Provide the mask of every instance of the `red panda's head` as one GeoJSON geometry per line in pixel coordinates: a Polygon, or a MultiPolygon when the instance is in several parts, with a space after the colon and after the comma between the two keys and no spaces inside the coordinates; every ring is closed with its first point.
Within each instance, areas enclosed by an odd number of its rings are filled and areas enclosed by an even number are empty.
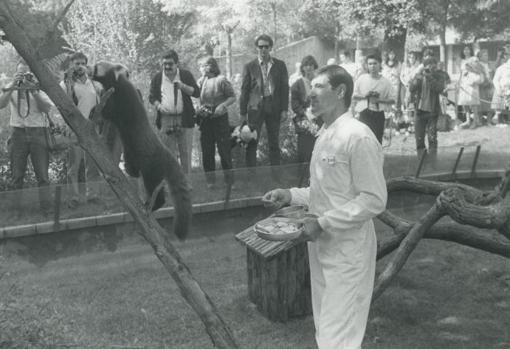
{"type": "Polygon", "coordinates": [[[118,63],[112,63],[104,61],[100,61],[94,65],[93,70],[92,79],[101,83],[104,87],[106,89],[113,87],[118,80],[121,75],[129,79],[129,71],[126,66],[118,63]]]}

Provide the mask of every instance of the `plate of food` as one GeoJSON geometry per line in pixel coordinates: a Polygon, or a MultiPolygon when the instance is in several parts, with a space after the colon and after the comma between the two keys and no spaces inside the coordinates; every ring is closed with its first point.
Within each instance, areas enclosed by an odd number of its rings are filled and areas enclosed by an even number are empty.
{"type": "Polygon", "coordinates": [[[276,241],[291,240],[298,238],[301,234],[303,230],[302,224],[298,222],[294,219],[283,217],[274,216],[263,220],[254,225],[254,229],[258,236],[264,239],[276,241]]]}

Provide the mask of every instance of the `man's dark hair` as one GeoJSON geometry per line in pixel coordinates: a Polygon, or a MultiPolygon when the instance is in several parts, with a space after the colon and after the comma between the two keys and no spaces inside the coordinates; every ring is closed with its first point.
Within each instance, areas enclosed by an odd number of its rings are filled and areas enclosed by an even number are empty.
{"type": "Polygon", "coordinates": [[[315,71],[318,67],[318,64],[314,57],[311,55],[307,55],[302,59],[300,69],[301,73],[304,74],[303,67],[308,65],[312,65],[314,68],[315,71]]]}
{"type": "Polygon", "coordinates": [[[172,49],[171,49],[167,51],[162,55],[162,59],[173,59],[175,63],[178,63],[179,61],[178,55],[176,51],[172,49]]]}
{"type": "Polygon", "coordinates": [[[327,76],[329,82],[333,89],[335,89],[343,83],[346,87],[344,98],[345,107],[350,108],[353,91],[353,80],[351,76],[345,69],[340,66],[336,65],[330,65],[319,68],[316,75],[318,76],[323,74],[327,76]]]}
{"type": "Polygon", "coordinates": [[[423,50],[423,56],[422,54],[423,58],[424,58],[428,56],[430,57],[434,57],[435,55],[433,50],[429,48],[427,48],[423,50]]]}
{"type": "Polygon", "coordinates": [[[88,59],[86,55],[84,53],[80,52],[73,52],[75,53],[71,54],[69,58],[71,62],[75,61],[76,60],[83,59],[85,60],[85,64],[88,64],[88,59]]]}
{"type": "Polygon", "coordinates": [[[259,40],[267,41],[269,43],[270,47],[273,47],[273,41],[271,37],[269,35],[265,34],[260,34],[255,40],[255,46],[259,46],[258,45],[259,40]]]}
{"type": "Polygon", "coordinates": [[[371,54],[366,56],[366,61],[368,62],[369,59],[372,59],[377,61],[381,64],[382,63],[382,59],[380,55],[376,54],[371,54]]]}
{"type": "Polygon", "coordinates": [[[217,61],[214,57],[210,57],[203,63],[206,64],[207,64],[211,66],[211,73],[215,75],[213,76],[217,76],[220,75],[221,72],[217,61]]]}
{"type": "Polygon", "coordinates": [[[425,59],[424,58],[423,65],[426,66],[430,64],[434,64],[435,66],[438,62],[436,58],[434,57],[430,57],[430,56],[425,59]]]}

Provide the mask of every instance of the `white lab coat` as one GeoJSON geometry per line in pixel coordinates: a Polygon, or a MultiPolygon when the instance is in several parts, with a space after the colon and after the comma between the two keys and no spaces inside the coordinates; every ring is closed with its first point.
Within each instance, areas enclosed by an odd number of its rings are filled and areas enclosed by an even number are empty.
{"type": "Polygon", "coordinates": [[[308,244],[310,264],[312,292],[312,303],[317,342],[320,349],[357,349],[361,347],[367,321],[373,288],[377,247],[375,232],[372,218],[384,210],[387,198],[387,191],[383,171],[383,158],[382,147],[368,127],[354,118],[349,112],[341,116],[328,127],[320,130],[311,159],[309,188],[291,188],[292,204],[307,204],[311,213],[319,215],[318,221],[323,230],[316,241],[308,244]]]}

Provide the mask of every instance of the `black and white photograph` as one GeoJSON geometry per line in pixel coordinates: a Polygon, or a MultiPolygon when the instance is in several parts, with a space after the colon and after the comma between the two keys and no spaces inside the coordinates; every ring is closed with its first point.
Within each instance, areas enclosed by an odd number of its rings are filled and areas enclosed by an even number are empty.
{"type": "Polygon", "coordinates": [[[0,0],[0,349],[510,349],[510,69],[510,0],[0,0]]]}

